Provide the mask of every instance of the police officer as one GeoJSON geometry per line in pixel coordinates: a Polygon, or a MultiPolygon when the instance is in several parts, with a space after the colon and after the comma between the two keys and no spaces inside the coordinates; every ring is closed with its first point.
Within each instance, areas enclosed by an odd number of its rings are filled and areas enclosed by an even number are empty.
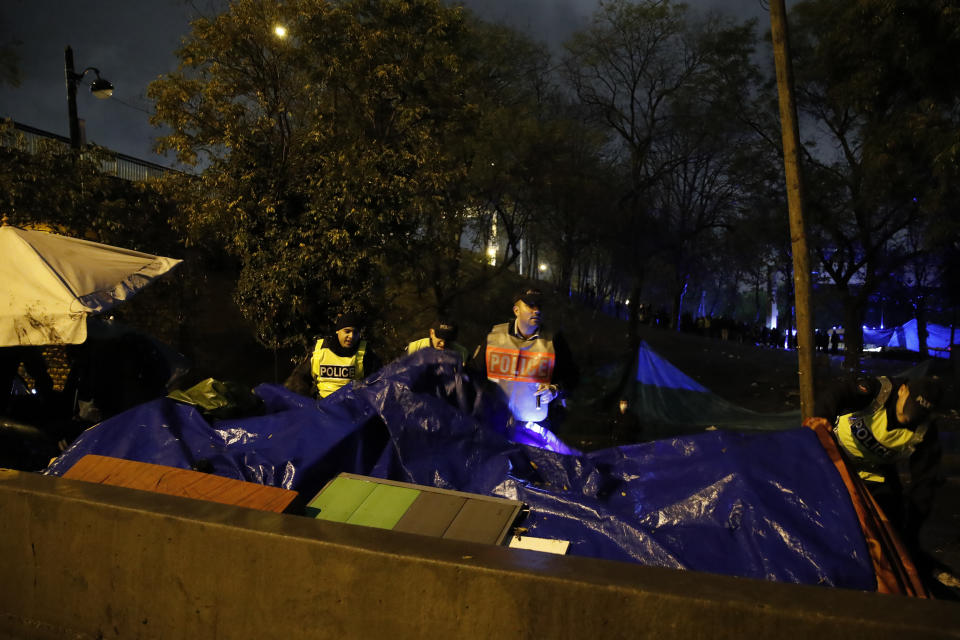
{"type": "Polygon", "coordinates": [[[467,358],[467,349],[456,342],[458,328],[456,324],[446,318],[440,318],[430,327],[428,337],[413,341],[408,344],[407,351],[408,355],[425,348],[431,348],[439,350],[450,350],[455,352],[461,357],[461,363],[465,363],[467,358]]]}
{"type": "Polygon", "coordinates": [[[303,361],[285,382],[286,387],[301,394],[324,398],[341,388],[352,380],[360,380],[380,369],[381,361],[362,338],[362,323],[356,314],[344,314],[335,322],[335,332],[318,340],[310,357],[303,361]]]}
{"type": "Polygon", "coordinates": [[[907,545],[916,551],[920,527],[930,512],[936,488],[939,483],[941,451],[932,412],[941,398],[942,390],[938,378],[925,377],[909,380],[881,376],[876,378],[864,377],[842,379],[817,395],[815,414],[833,421],[835,434],[846,456],[891,522],[902,534],[907,545]],[[897,470],[897,462],[908,461],[910,473],[909,490],[904,494],[897,470]]]}
{"type": "Polygon", "coordinates": [[[559,417],[559,407],[565,394],[572,390],[578,380],[578,371],[566,342],[561,334],[543,328],[541,311],[543,303],[542,291],[527,286],[512,297],[514,320],[495,325],[473,355],[470,366],[498,386],[506,396],[514,421],[544,423],[549,415],[555,423],[559,417]]]}

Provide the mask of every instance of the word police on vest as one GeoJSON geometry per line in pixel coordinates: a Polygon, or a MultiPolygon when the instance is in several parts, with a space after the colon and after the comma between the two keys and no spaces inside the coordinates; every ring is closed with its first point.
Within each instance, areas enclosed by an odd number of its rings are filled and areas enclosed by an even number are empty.
{"type": "Polygon", "coordinates": [[[511,350],[489,348],[488,353],[487,372],[490,377],[499,378],[506,377],[517,380],[534,382],[549,381],[555,355],[551,353],[544,353],[538,352],[528,353],[511,350]]]}
{"type": "Polygon", "coordinates": [[[319,368],[318,376],[322,378],[336,378],[351,379],[355,377],[356,373],[356,365],[345,366],[333,365],[321,365],[319,368]]]}
{"type": "Polygon", "coordinates": [[[857,418],[851,422],[851,430],[854,437],[865,448],[881,458],[892,460],[896,457],[897,453],[882,445],[874,436],[866,425],[862,418],[857,418]]]}

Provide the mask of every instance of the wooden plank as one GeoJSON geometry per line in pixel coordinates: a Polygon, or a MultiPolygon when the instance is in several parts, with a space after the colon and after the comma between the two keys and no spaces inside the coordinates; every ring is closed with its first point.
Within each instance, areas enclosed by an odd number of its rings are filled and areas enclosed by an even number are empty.
{"type": "Polygon", "coordinates": [[[123,487],[280,513],[284,511],[297,494],[293,491],[179,468],[133,461],[117,458],[88,454],[75,463],[62,477],[69,479],[123,487]]]}

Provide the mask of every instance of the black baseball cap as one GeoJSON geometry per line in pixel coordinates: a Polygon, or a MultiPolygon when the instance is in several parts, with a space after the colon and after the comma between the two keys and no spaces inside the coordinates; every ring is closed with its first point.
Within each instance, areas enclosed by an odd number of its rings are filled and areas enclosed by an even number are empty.
{"type": "Polygon", "coordinates": [[[909,394],[904,402],[903,411],[909,422],[914,423],[923,422],[936,407],[942,394],[942,387],[936,378],[925,377],[914,380],[909,380],[904,383],[907,387],[909,394]]]}
{"type": "Polygon", "coordinates": [[[515,292],[512,300],[515,305],[517,301],[522,301],[529,306],[534,307],[538,307],[542,306],[543,298],[543,294],[539,289],[531,287],[526,287],[515,292]]]}
{"type": "Polygon", "coordinates": [[[450,342],[454,341],[458,334],[458,328],[456,324],[444,319],[439,319],[433,326],[435,336],[439,339],[450,342]]]}

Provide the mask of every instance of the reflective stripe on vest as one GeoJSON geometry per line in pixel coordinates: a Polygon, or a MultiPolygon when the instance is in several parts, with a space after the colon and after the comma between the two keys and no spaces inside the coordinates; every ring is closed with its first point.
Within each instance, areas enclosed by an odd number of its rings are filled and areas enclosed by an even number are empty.
{"type": "Polygon", "coordinates": [[[914,430],[888,424],[886,403],[892,391],[892,383],[887,377],[880,377],[881,391],[868,407],[860,411],[839,416],[834,430],[838,440],[857,467],[861,478],[875,482],[884,482],[884,477],[880,466],[893,464],[910,456],[926,434],[926,424],[914,430]]]}
{"type": "Polygon", "coordinates": [[[511,411],[517,420],[539,422],[547,417],[547,403],[543,403],[538,408],[535,394],[538,384],[551,382],[556,358],[552,334],[542,332],[534,339],[525,339],[510,335],[508,322],[493,327],[487,338],[485,357],[487,377],[498,385],[506,394],[511,411]]]}
{"type": "Polygon", "coordinates": [[[363,361],[366,345],[366,341],[361,341],[357,351],[354,355],[345,357],[339,356],[329,349],[323,346],[323,338],[317,341],[311,360],[311,370],[313,378],[317,385],[319,397],[323,398],[344,386],[350,380],[358,380],[363,378],[363,361]]]}

